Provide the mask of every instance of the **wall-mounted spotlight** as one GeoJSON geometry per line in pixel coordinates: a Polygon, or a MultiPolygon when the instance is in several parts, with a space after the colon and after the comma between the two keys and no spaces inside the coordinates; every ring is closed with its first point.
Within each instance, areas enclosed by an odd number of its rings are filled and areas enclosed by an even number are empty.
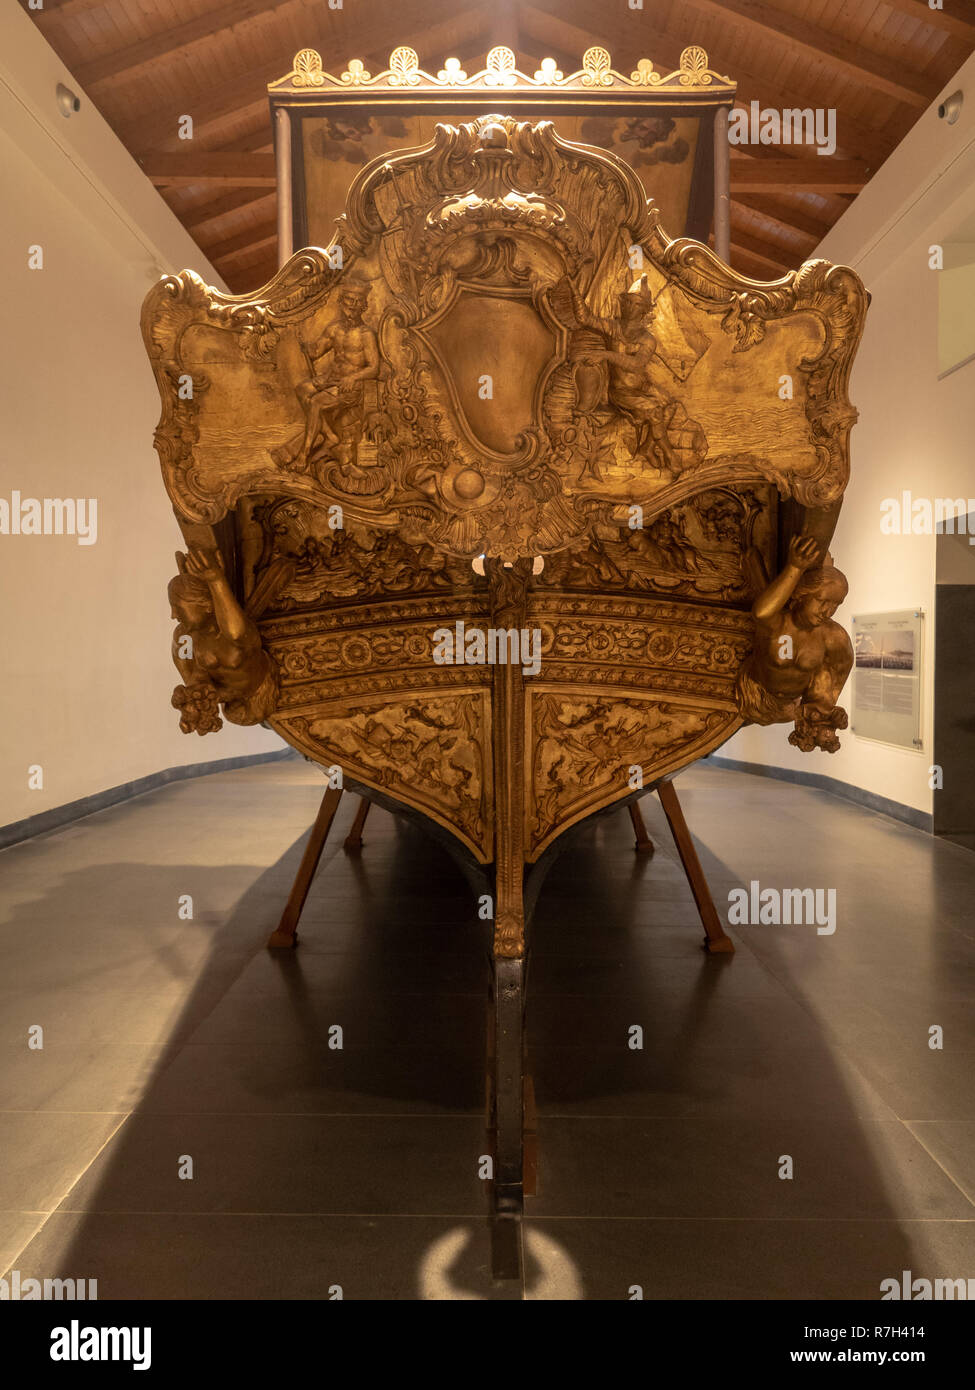
{"type": "Polygon", "coordinates": [[[953,93],[943,102],[939,104],[938,111],[939,118],[946,121],[949,125],[953,125],[958,119],[963,105],[964,95],[960,89],[953,93]]]}
{"type": "Polygon", "coordinates": [[[59,83],[56,88],[57,105],[62,115],[67,118],[80,110],[81,102],[80,98],[72,91],[62,83],[59,83]]]}

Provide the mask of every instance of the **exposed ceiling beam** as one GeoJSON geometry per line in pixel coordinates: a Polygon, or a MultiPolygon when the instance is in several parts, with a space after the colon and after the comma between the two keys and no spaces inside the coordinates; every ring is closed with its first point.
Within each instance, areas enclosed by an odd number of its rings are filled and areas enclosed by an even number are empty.
{"type": "Polygon", "coordinates": [[[938,83],[919,73],[912,73],[906,65],[892,61],[861,45],[795,15],[757,0],[683,0],[687,4],[704,13],[720,18],[741,30],[767,39],[770,35],[811,57],[903,103],[922,109],[928,106],[940,89],[938,83]]]}
{"type": "MultiPolygon", "coordinates": [[[[836,145],[838,154],[861,159],[873,171],[879,168],[891,154],[906,128],[898,134],[894,125],[881,133],[870,129],[838,109],[836,121],[836,145]]],[[[788,92],[764,81],[755,74],[740,73],[735,107],[751,113],[751,101],[758,101],[760,110],[769,108],[780,111],[791,109],[815,109],[814,98],[806,94],[806,100],[794,92],[788,92]]],[[[758,156],[774,149],[780,151],[778,157],[784,157],[791,149],[796,151],[796,157],[804,158],[801,146],[754,146],[754,151],[758,156]]]]}
{"type": "Polygon", "coordinates": [[[975,4],[970,0],[946,0],[946,9],[931,9],[926,0],[883,0],[884,5],[949,34],[975,46],[975,4]]]}
{"type": "Polygon", "coordinates": [[[518,48],[518,15],[515,0],[492,0],[488,6],[489,18],[488,39],[490,46],[504,45],[514,50],[518,48]]]}
{"type": "MultiPolygon", "coordinates": [[[[266,84],[273,78],[270,64],[263,64],[237,76],[212,85],[204,92],[180,97],[178,105],[157,106],[156,112],[115,127],[117,135],[131,152],[159,149],[171,149],[183,143],[177,134],[180,116],[187,114],[193,118],[194,136],[207,126],[232,116],[237,120],[267,107],[266,84]]],[[[279,76],[288,69],[276,60],[272,69],[279,76]]]]}
{"type": "Polygon", "coordinates": [[[786,205],[769,196],[743,194],[734,196],[731,201],[816,243],[822,240],[830,229],[830,224],[810,217],[803,211],[790,204],[786,205]]]}
{"type": "MultiPolygon", "coordinates": [[[[837,146],[839,151],[866,160],[874,170],[883,164],[912,121],[891,121],[885,130],[878,132],[840,109],[837,113],[837,146]]],[[[761,105],[780,109],[817,107],[821,96],[807,88],[791,88],[787,91],[765,76],[743,68],[736,61],[728,75],[737,81],[737,105],[747,109],[751,100],[758,100],[761,105]]],[[[658,66],[678,67],[681,45],[672,36],[652,28],[640,17],[638,30],[623,30],[606,22],[604,42],[612,49],[615,41],[624,52],[651,58],[658,66]]],[[[558,43],[565,49],[581,54],[592,40],[586,32],[536,5],[522,7],[521,28],[543,43],[558,43]]],[[[721,60],[710,54],[712,66],[727,71],[721,60]]]]}
{"type": "Polygon", "coordinates": [[[207,183],[248,187],[276,187],[275,157],[272,153],[213,151],[187,151],[151,151],[140,157],[140,163],[148,178],[156,185],[191,184],[207,183]]]}
{"type": "Polygon", "coordinates": [[[753,232],[764,237],[765,233],[781,235],[784,231],[790,238],[792,243],[782,249],[782,254],[798,258],[810,252],[818,243],[818,239],[801,232],[786,222],[784,218],[750,209],[739,199],[731,199],[731,210],[733,234],[740,230],[753,232]]]}
{"type": "Polygon", "coordinates": [[[573,71],[579,69],[584,51],[595,43],[609,47],[617,66],[618,52],[613,52],[614,46],[632,54],[639,50],[639,56],[652,57],[659,67],[665,62],[676,68],[681,46],[674,37],[654,28],[637,12],[631,12],[630,21],[622,24],[611,15],[598,14],[600,37],[567,19],[560,0],[547,0],[555,6],[552,10],[546,9],[546,0],[539,0],[538,4],[523,4],[520,9],[520,26],[522,33],[543,44],[553,44],[576,55],[573,71]]]}
{"type": "Polygon", "coordinates": [[[286,0],[275,5],[274,0],[235,0],[235,3],[203,12],[192,19],[158,32],[145,39],[101,56],[75,70],[73,74],[86,89],[106,80],[128,77],[134,72],[149,64],[167,59],[193,45],[263,14],[273,11],[277,14],[300,4],[303,0],[286,0]]]}
{"type": "Polygon", "coordinates": [[[744,250],[773,269],[779,274],[795,268],[795,261],[800,258],[790,258],[788,253],[773,245],[751,235],[736,227],[731,228],[731,245],[744,250]]]}
{"type": "Polygon", "coordinates": [[[254,264],[228,271],[223,277],[232,288],[234,293],[252,294],[268,283],[277,273],[278,267],[276,255],[271,255],[254,264]]]}
{"type": "Polygon", "coordinates": [[[731,158],[731,189],[732,197],[741,192],[770,191],[780,188],[830,193],[843,192],[859,192],[869,180],[870,172],[862,162],[813,157],[801,160],[794,159],[754,160],[731,158]]]}
{"type": "Polygon", "coordinates": [[[219,262],[237,258],[259,248],[264,248],[277,243],[277,230],[276,219],[249,227],[243,231],[218,243],[202,244],[202,249],[209,260],[215,264],[219,262]]]}
{"type": "MultiPolygon", "coordinates": [[[[273,152],[273,135],[267,111],[263,110],[260,117],[260,126],[245,134],[229,141],[220,141],[214,144],[207,144],[204,138],[194,142],[194,148],[199,147],[199,153],[251,152],[268,154],[273,152]]],[[[183,211],[178,214],[182,219],[187,212],[196,208],[201,200],[191,194],[183,196],[180,201],[183,211]]],[[[167,151],[166,154],[174,154],[178,151],[167,151]]],[[[141,159],[146,159],[144,154],[141,159]]],[[[212,197],[212,193],[206,196],[212,197]]]]}
{"type": "MultiPolygon", "coordinates": [[[[88,88],[102,81],[126,78],[145,66],[169,59],[197,43],[227,32],[252,19],[273,13],[276,19],[291,9],[308,10],[305,0],[236,0],[235,3],[211,10],[110,54],[103,55],[73,72],[81,85],[88,88]]],[[[393,46],[389,18],[379,24],[365,25],[358,21],[349,34],[356,56],[363,57],[362,47],[369,44],[369,52],[381,50],[384,60],[393,46]]],[[[424,43],[434,42],[437,29],[450,33],[458,29],[458,19],[471,11],[471,4],[457,6],[451,19],[424,31],[424,43]]],[[[484,16],[479,23],[482,29],[487,27],[490,17],[484,16]]],[[[334,49],[337,40],[329,33],[329,45],[334,49]]],[[[333,12],[333,25],[342,12],[333,12]]],[[[342,48],[349,46],[343,33],[342,48]]]]}
{"type": "Polygon", "coordinates": [[[102,8],[107,0],[44,0],[43,10],[31,10],[26,0],[20,0],[21,6],[36,22],[43,26],[46,21],[59,20],[63,17],[83,13],[95,8],[102,8]]]}
{"type": "MultiPolygon", "coordinates": [[[[294,55],[293,44],[289,44],[286,57],[279,50],[258,66],[197,92],[184,95],[154,116],[127,123],[116,130],[120,138],[130,150],[171,149],[179,145],[178,120],[183,113],[192,116],[195,131],[230,117],[240,118],[245,112],[267,107],[266,85],[288,72],[294,55]]],[[[454,45],[466,42],[484,33],[489,18],[481,11],[465,9],[441,24],[424,28],[401,39],[401,43],[423,51],[426,61],[440,63],[444,55],[439,51],[445,43],[454,45]]],[[[390,21],[388,17],[369,26],[357,24],[351,29],[351,40],[340,50],[333,50],[328,56],[330,70],[338,71],[353,57],[364,57],[375,51],[388,55],[385,45],[389,43],[390,21]]],[[[418,20],[423,4],[412,3],[406,12],[401,5],[396,18],[418,20]]]]}
{"type": "Polygon", "coordinates": [[[735,270],[752,278],[762,281],[781,278],[791,267],[785,267],[765,256],[756,253],[732,238],[730,245],[731,252],[730,263],[735,270]]]}
{"type": "Polygon", "coordinates": [[[270,273],[275,273],[277,269],[277,251],[276,236],[263,244],[255,244],[249,249],[244,249],[224,259],[224,264],[237,266],[236,273],[245,275],[250,283],[264,283],[253,279],[250,267],[256,264],[262,264],[273,257],[275,270],[270,273]]]}
{"type": "Polygon", "coordinates": [[[245,190],[240,190],[203,203],[190,212],[183,211],[180,215],[184,225],[195,238],[202,227],[244,207],[250,207],[275,197],[275,193],[256,193],[245,190]]]}

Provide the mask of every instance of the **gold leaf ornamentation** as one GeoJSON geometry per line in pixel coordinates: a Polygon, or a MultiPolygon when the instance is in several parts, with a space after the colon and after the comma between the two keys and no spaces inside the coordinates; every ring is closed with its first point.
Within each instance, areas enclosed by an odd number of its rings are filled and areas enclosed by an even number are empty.
{"type": "Polygon", "coordinates": [[[555,59],[548,57],[542,60],[540,68],[534,74],[534,81],[544,85],[552,85],[563,80],[563,74],[557,67],[555,59]]]}
{"type": "Polygon", "coordinates": [[[419,68],[419,60],[416,51],[408,47],[397,47],[390,55],[389,63],[390,73],[390,86],[416,86],[420,83],[419,68]]]}
{"type": "Polygon", "coordinates": [[[638,61],[637,67],[631,74],[630,81],[636,85],[646,86],[660,84],[663,75],[655,72],[653,62],[645,57],[638,61]]]}
{"type": "Polygon", "coordinates": [[[351,59],[348,65],[348,69],[341,74],[341,81],[347,85],[358,86],[368,83],[371,79],[371,75],[365,68],[363,62],[359,59],[351,59]]]}
{"type": "Polygon", "coordinates": [[[588,87],[597,86],[611,86],[613,81],[611,70],[611,56],[608,50],[602,47],[595,46],[587,49],[583,56],[583,85],[588,87]]]}
{"type": "Polygon", "coordinates": [[[293,67],[293,81],[295,87],[319,87],[324,85],[324,76],[321,55],[314,49],[308,48],[299,51],[295,57],[293,67]]]}
{"type": "Polygon", "coordinates": [[[493,87],[510,87],[516,85],[516,58],[514,52],[506,46],[497,46],[490,51],[487,56],[486,85],[493,87]]]}
{"type": "Polygon", "coordinates": [[[680,82],[684,86],[707,85],[712,84],[712,78],[708,70],[708,55],[702,47],[694,45],[687,48],[681,53],[680,66],[681,75],[680,82]]]}
{"type": "Polygon", "coordinates": [[[444,68],[439,71],[437,75],[438,81],[447,85],[458,85],[467,81],[467,74],[461,67],[460,60],[455,57],[449,57],[445,59],[444,68]]]}

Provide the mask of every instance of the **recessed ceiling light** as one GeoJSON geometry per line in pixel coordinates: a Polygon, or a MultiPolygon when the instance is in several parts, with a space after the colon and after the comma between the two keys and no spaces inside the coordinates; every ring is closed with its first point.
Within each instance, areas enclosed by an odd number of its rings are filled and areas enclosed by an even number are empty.
{"type": "Polygon", "coordinates": [[[67,118],[80,110],[81,102],[79,97],[61,82],[56,86],[56,95],[57,103],[62,115],[67,118]]]}

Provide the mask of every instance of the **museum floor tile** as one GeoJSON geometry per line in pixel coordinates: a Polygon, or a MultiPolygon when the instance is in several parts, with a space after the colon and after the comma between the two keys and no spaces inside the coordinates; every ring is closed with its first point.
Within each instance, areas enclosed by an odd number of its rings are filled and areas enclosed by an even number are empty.
{"type": "Polygon", "coordinates": [[[373,808],[361,856],[341,849],[356,802],[344,800],[303,917],[299,951],[268,953],[263,945],[281,910],[322,792],[320,772],[298,760],[239,769],[169,786],[2,852],[0,865],[0,1265],[25,1277],[98,1278],[100,1298],[294,1298],[627,1299],[638,1285],[645,1298],[878,1298],[882,1278],[975,1276],[975,854],[820,792],[699,763],[679,780],[682,802],[721,916],[736,888],[835,890],[831,933],[809,925],[731,925],[735,957],[705,957],[695,909],[656,797],[642,803],[656,853],[638,856],[625,811],[586,826],[545,879],[532,928],[526,1018],[539,1133],[538,1192],[526,1200],[523,1281],[493,1281],[483,1180],[488,934],[467,881],[449,854],[410,823],[373,808]]]}

